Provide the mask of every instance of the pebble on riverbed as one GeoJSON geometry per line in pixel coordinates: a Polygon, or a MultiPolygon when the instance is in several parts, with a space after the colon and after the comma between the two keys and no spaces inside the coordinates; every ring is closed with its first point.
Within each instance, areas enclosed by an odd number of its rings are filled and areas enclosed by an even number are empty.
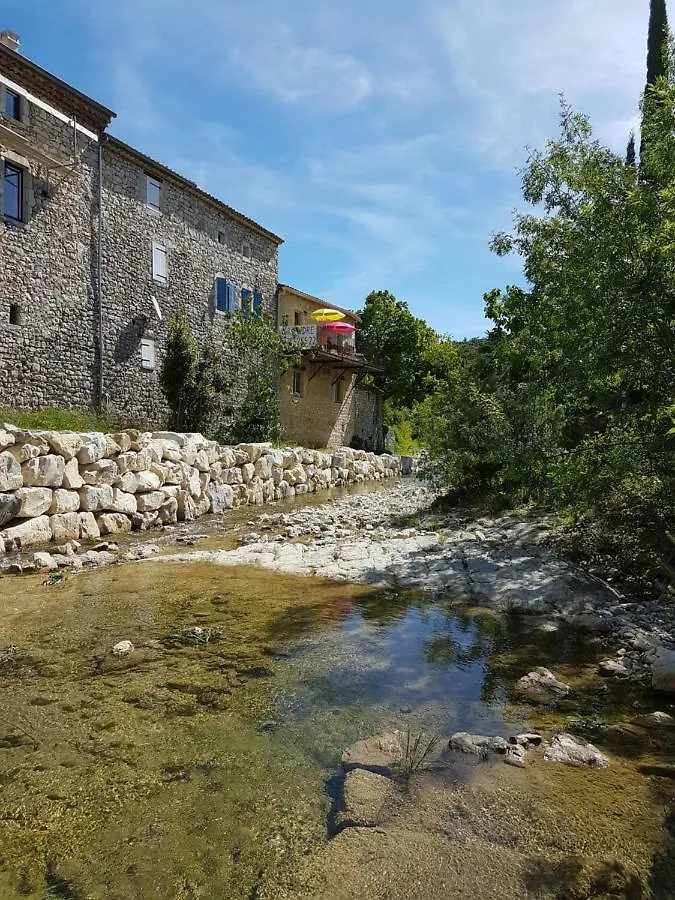
{"type": "Polygon", "coordinates": [[[130,640],[124,640],[120,641],[113,646],[111,651],[113,655],[118,656],[125,656],[133,652],[135,648],[133,644],[130,640]]]}
{"type": "Polygon", "coordinates": [[[593,745],[574,736],[566,733],[560,733],[544,744],[544,760],[552,762],[560,762],[575,766],[589,766],[599,768],[609,768],[609,759],[593,745]]]}

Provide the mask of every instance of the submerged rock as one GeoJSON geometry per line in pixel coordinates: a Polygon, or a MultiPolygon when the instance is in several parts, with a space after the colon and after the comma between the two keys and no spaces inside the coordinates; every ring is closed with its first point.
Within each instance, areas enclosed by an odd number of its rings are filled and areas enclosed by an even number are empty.
{"type": "Polygon", "coordinates": [[[566,733],[556,735],[549,741],[544,743],[544,760],[564,763],[576,766],[588,766],[600,768],[607,768],[610,760],[593,745],[583,740],[566,733]]]}
{"type": "Polygon", "coordinates": [[[504,757],[504,762],[509,765],[521,768],[526,768],[527,764],[527,752],[524,747],[518,744],[511,744],[507,746],[504,757]]]}
{"type": "Polygon", "coordinates": [[[343,809],[338,819],[340,823],[365,827],[372,827],[378,825],[387,818],[387,808],[391,803],[395,795],[395,787],[390,779],[382,775],[363,769],[356,768],[348,772],[345,777],[343,791],[343,809]]]}
{"type": "Polygon", "coordinates": [[[568,685],[558,680],[554,674],[546,668],[539,667],[518,680],[515,687],[516,693],[536,703],[551,703],[567,696],[571,690],[568,685]]]}
{"type": "Polygon", "coordinates": [[[126,639],[120,641],[113,646],[111,651],[113,655],[118,656],[125,656],[133,652],[135,648],[133,644],[130,640],[126,639]]]}
{"type": "Polygon", "coordinates": [[[403,736],[401,732],[395,731],[381,735],[377,735],[357,742],[345,750],[342,755],[342,763],[348,766],[357,766],[362,768],[385,769],[390,769],[401,763],[403,755],[403,736]]]}
{"type": "Polygon", "coordinates": [[[449,745],[450,749],[460,752],[476,755],[482,755],[489,751],[505,754],[509,743],[503,738],[499,736],[492,736],[476,735],[463,732],[459,732],[452,735],[449,741],[449,745]]]}

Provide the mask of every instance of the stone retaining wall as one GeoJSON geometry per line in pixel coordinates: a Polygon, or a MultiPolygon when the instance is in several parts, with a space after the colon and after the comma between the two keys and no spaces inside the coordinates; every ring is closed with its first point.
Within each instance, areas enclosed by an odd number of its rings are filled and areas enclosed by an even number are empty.
{"type": "Polygon", "coordinates": [[[95,538],[171,524],[249,504],[256,505],[337,486],[390,477],[400,474],[400,462],[397,457],[344,448],[329,453],[301,448],[276,449],[270,444],[240,444],[231,448],[206,439],[202,435],[128,430],[114,434],[34,431],[3,425],[0,431],[0,553],[50,542],[95,538]]]}

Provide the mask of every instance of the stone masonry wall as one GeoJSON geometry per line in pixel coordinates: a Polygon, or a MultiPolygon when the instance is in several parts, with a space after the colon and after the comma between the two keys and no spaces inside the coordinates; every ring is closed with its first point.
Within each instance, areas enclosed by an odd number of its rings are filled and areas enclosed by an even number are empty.
{"type": "Polygon", "coordinates": [[[220,445],[199,435],[129,430],[114,434],[27,431],[5,424],[0,429],[0,553],[36,546],[53,540],[66,546],[56,558],[64,565],[72,565],[72,542],[194,520],[205,513],[218,513],[242,505],[255,505],[353,483],[392,477],[400,473],[399,458],[346,448],[329,453],[297,447],[277,449],[270,444],[240,444],[234,447],[220,445]]]}
{"type": "Polygon", "coordinates": [[[206,200],[199,200],[191,191],[154,170],[115,142],[107,142],[105,149],[104,188],[103,287],[105,348],[104,373],[108,405],[126,416],[158,425],[165,421],[167,412],[159,383],[159,373],[169,318],[183,308],[199,343],[211,338],[225,345],[222,358],[236,379],[236,364],[227,350],[225,338],[228,315],[215,310],[215,278],[220,275],[236,286],[236,301],[240,301],[242,288],[261,292],[266,309],[275,315],[278,257],[276,243],[224,214],[206,200]],[[165,283],[153,280],[152,263],[153,240],[166,246],[167,278],[165,283]],[[140,342],[143,337],[154,339],[157,357],[155,369],[150,372],[141,368],[140,342]],[[146,174],[162,181],[160,212],[146,205],[146,174]],[[154,296],[163,317],[158,318],[152,300],[154,296]],[[250,259],[243,254],[244,244],[250,249],[250,259]]]}
{"type": "MultiPolygon", "coordinates": [[[[95,347],[94,296],[92,286],[94,231],[94,198],[96,178],[97,144],[78,134],[78,165],[50,168],[49,163],[25,156],[5,138],[0,137],[0,166],[5,160],[24,171],[24,222],[17,222],[0,216],[0,404],[24,408],[66,404],[77,407],[91,406],[96,362],[95,347]],[[10,324],[10,317],[19,319],[20,324],[10,324]]],[[[12,122],[11,129],[48,154],[57,163],[69,163],[73,158],[73,129],[46,112],[23,101],[21,122],[12,122]]]]}

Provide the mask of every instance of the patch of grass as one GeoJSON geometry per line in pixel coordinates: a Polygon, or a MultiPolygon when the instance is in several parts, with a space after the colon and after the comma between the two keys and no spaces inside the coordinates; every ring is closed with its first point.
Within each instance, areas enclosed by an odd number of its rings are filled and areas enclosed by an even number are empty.
{"type": "Polygon", "coordinates": [[[145,424],[115,415],[104,415],[91,410],[48,407],[34,411],[16,409],[9,407],[0,407],[0,422],[6,422],[25,429],[34,430],[76,431],[89,432],[93,431],[112,432],[118,431],[124,428],[139,428],[146,431],[145,424]]]}
{"type": "Polygon", "coordinates": [[[435,735],[428,737],[421,732],[413,736],[409,726],[406,732],[406,736],[401,763],[401,770],[403,775],[408,777],[420,769],[424,764],[427,759],[433,752],[440,741],[439,737],[435,735]]]}

